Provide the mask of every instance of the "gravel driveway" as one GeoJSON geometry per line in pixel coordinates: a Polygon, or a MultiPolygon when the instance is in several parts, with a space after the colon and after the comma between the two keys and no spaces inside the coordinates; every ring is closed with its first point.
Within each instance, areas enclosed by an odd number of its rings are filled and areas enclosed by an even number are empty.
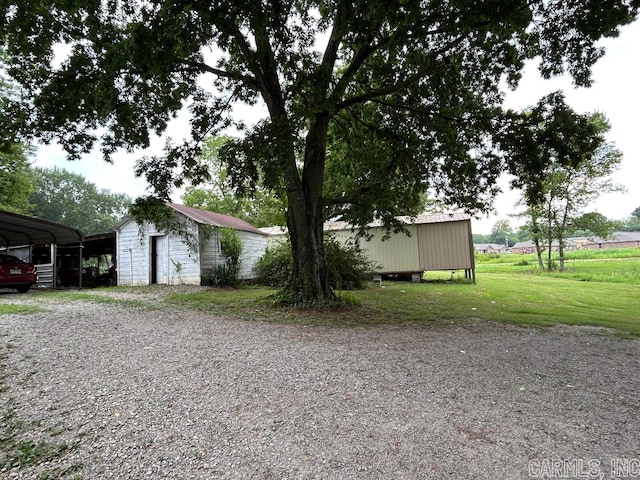
{"type": "Polygon", "coordinates": [[[0,303],[33,303],[47,309],[31,315],[0,315],[0,349],[5,355],[5,389],[0,395],[0,408],[25,423],[19,438],[71,446],[48,462],[0,470],[0,478],[155,479],[467,479],[600,478],[640,478],[640,339],[625,339],[594,328],[560,327],[542,330],[487,323],[441,325],[436,327],[308,327],[223,318],[162,306],[160,296],[169,288],[148,295],[135,294],[138,304],[97,304],[46,299],[36,293],[21,295],[0,292],[0,303]]]}

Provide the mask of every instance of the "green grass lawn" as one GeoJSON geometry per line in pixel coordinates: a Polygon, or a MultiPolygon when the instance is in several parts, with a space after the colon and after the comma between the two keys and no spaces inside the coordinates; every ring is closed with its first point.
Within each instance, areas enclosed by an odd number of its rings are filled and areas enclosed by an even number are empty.
{"type": "Polygon", "coordinates": [[[537,263],[522,259],[512,263],[478,263],[476,271],[478,275],[499,273],[504,274],[517,274],[542,275],[546,277],[552,277],[582,281],[591,281],[613,283],[640,284],[640,258],[615,259],[587,259],[567,260],[565,264],[566,272],[560,272],[555,271],[549,273],[541,272],[538,268],[537,263]]]}
{"type": "MultiPolygon", "coordinates": [[[[545,273],[539,270],[535,255],[519,255],[515,254],[494,256],[490,255],[477,255],[476,260],[476,270],[479,275],[490,273],[530,274],[577,280],[585,282],[591,281],[613,283],[640,284],[640,248],[628,248],[626,249],[594,250],[579,250],[567,252],[565,263],[566,271],[545,273]]],[[[551,258],[557,265],[557,253],[551,258]]]]}
{"type": "MultiPolygon", "coordinates": [[[[633,336],[640,336],[640,287],[634,282],[622,283],[615,281],[582,281],[570,276],[539,274],[512,266],[508,272],[479,271],[476,284],[458,280],[448,281],[451,273],[445,272],[442,279],[418,284],[406,283],[386,283],[381,287],[337,293],[353,302],[354,306],[318,311],[307,311],[290,308],[275,308],[270,305],[270,296],[275,290],[254,287],[235,290],[215,290],[193,294],[173,294],[168,300],[186,307],[236,315],[244,318],[316,324],[345,325],[407,324],[425,325],[482,320],[528,325],[549,326],[559,324],[586,325],[608,327],[633,336]]],[[[610,277],[611,271],[618,269],[617,262],[612,262],[608,268],[594,263],[593,268],[610,277]]],[[[640,263],[640,259],[635,259],[635,266],[636,270],[640,263]]]]}

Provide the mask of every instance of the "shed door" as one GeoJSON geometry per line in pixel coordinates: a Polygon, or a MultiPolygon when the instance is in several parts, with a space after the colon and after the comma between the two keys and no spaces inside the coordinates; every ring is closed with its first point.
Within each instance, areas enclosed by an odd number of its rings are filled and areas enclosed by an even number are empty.
{"type": "Polygon", "coordinates": [[[164,236],[157,236],[151,237],[151,269],[150,276],[152,284],[168,284],[168,240],[166,235],[164,236]]]}

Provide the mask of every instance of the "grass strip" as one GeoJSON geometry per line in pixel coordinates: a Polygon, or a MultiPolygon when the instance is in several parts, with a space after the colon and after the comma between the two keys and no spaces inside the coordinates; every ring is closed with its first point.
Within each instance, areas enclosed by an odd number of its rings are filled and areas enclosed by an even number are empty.
{"type": "Polygon", "coordinates": [[[29,314],[39,312],[43,310],[36,306],[27,305],[7,304],[0,304],[0,315],[13,314],[29,314]]]}
{"type": "Polygon", "coordinates": [[[550,326],[560,324],[600,326],[615,329],[625,334],[640,336],[640,321],[638,309],[638,290],[636,285],[607,282],[586,282],[546,275],[508,274],[488,273],[479,276],[477,283],[439,281],[423,283],[386,283],[379,287],[337,293],[353,303],[351,307],[317,310],[301,310],[290,308],[273,308],[270,303],[270,296],[276,292],[266,288],[216,289],[195,293],[177,293],[169,296],[166,302],[186,308],[259,320],[336,326],[397,325],[403,324],[424,325],[481,320],[512,323],[518,325],[550,326]]]}

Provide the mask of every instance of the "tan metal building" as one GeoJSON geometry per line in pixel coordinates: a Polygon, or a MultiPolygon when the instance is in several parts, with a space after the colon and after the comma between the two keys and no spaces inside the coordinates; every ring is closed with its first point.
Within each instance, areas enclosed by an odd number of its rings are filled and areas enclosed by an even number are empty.
{"type": "MultiPolygon", "coordinates": [[[[402,233],[391,233],[389,238],[385,240],[386,230],[378,223],[370,223],[368,232],[371,236],[370,240],[360,239],[360,247],[371,261],[380,267],[378,274],[403,274],[412,275],[418,280],[424,271],[464,270],[466,278],[471,278],[475,283],[475,265],[470,216],[462,213],[446,213],[442,214],[421,214],[415,220],[408,217],[402,217],[409,235],[402,233]]],[[[325,233],[330,233],[342,244],[354,243],[355,233],[347,222],[326,222],[324,228],[325,233]]],[[[281,226],[260,229],[269,235],[268,243],[271,247],[286,238],[286,229],[281,226]]]]}
{"type": "MultiPolygon", "coordinates": [[[[380,266],[379,274],[408,274],[421,275],[424,271],[465,270],[465,277],[475,280],[475,265],[470,216],[462,213],[445,213],[443,214],[421,214],[415,219],[406,216],[400,219],[405,222],[409,235],[402,233],[391,233],[389,238],[385,240],[386,230],[379,224],[370,224],[368,232],[372,237],[368,240],[360,239],[360,246],[370,260],[380,266]]],[[[355,235],[350,226],[344,222],[327,222],[325,226],[325,232],[331,232],[340,243],[353,242],[355,235]]]]}

